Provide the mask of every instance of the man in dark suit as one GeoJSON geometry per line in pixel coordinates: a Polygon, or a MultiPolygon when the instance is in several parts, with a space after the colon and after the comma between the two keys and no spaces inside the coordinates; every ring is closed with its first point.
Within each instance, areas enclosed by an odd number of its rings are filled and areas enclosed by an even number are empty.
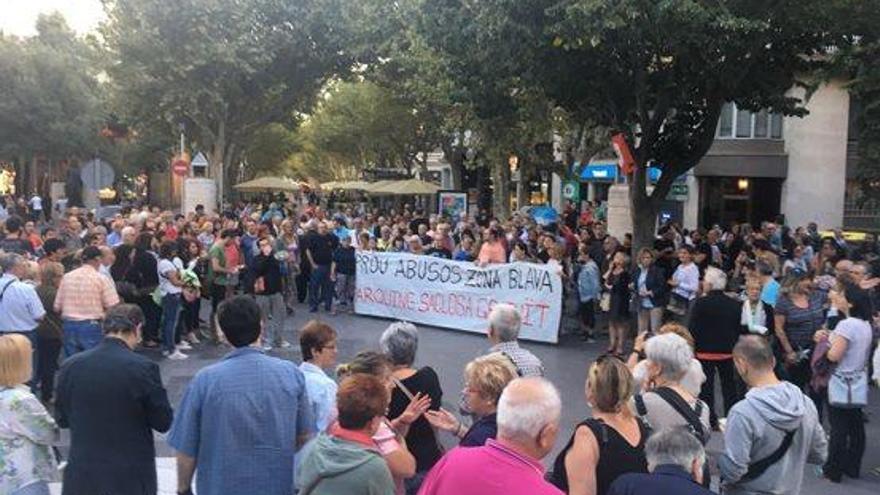
{"type": "Polygon", "coordinates": [[[706,458],[702,443],[685,427],[663,428],[649,438],[644,447],[650,473],[628,473],[617,478],[612,484],[608,492],[609,495],[646,495],[665,494],[688,495],[710,495],[714,493],[701,486],[703,482],[703,468],[706,458]]]}
{"type": "Polygon", "coordinates": [[[56,404],[58,425],[71,430],[71,445],[68,464],[64,472],[63,495],[91,494],[96,495],[154,495],[157,491],[157,482],[153,431],[166,432],[171,426],[173,413],[160,377],[158,364],[131,351],[139,341],[144,317],[137,305],[121,304],[108,310],[102,325],[105,338],[97,347],[69,358],[62,366],[58,381],[56,404]]]}

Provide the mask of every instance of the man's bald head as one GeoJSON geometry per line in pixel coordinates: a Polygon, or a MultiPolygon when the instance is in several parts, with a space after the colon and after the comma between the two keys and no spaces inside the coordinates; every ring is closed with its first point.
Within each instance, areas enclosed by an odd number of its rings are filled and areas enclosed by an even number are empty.
{"type": "Polygon", "coordinates": [[[548,380],[536,377],[517,378],[506,386],[500,397],[497,413],[498,437],[502,442],[512,443],[536,458],[543,458],[552,450],[558,430],[561,412],[561,401],[558,391],[548,380]]]}

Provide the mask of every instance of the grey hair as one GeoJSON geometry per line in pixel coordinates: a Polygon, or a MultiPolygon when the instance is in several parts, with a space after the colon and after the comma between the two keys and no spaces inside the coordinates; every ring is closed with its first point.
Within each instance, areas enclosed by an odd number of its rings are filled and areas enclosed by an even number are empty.
{"type": "Polygon", "coordinates": [[[0,254],[0,271],[6,273],[13,268],[25,261],[25,259],[22,255],[11,252],[0,254]]]}
{"type": "Polygon", "coordinates": [[[679,426],[663,428],[651,435],[645,446],[645,452],[648,464],[648,469],[653,472],[657,466],[671,464],[682,468],[687,472],[691,472],[693,462],[697,459],[700,467],[705,463],[705,451],[698,439],[686,428],[679,426]]]}
{"type": "Polygon", "coordinates": [[[521,316],[518,310],[513,305],[505,303],[499,303],[494,306],[490,312],[488,318],[489,325],[500,342],[508,342],[517,340],[520,331],[521,323],[521,316]]]}
{"type": "Polygon", "coordinates": [[[693,357],[693,352],[687,341],[679,335],[672,333],[666,333],[652,337],[646,341],[645,346],[646,358],[661,368],[661,377],[674,382],[680,381],[690,368],[693,357]]]}
{"type": "Polygon", "coordinates": [[[558,424],[561,414],[561,399],[555,386],[548,380],[538,377],[515,378],[507,384],[500,396],[497,409],[497,419],[498,437],[533,441],[545,426],[552,424],[558,424]],[[520,389],[530,386],[534,388],[530,393],[524,393],[520,389]]]}
{"type": "Polygon", "coordinates": [[[727,275],[721,270],[715,267],[710,266],[706,270],[704,277],[704,281],[710,286],[711,290],[724,290],[727,285],[727,275]]]}
{"type": "Polygon", "coordinates": [[[418,344],[418,330],[412,323],[399,321],[390,324],[382,334],[380,338],[380,349],[391,361],[395,365],[410,365],[414,362],[418,344]]]}

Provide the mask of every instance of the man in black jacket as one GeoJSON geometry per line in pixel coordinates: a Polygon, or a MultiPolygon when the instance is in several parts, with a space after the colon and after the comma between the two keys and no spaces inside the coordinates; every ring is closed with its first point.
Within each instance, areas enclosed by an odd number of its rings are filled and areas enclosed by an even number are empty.
{"type": "Polygon", "coordinates": [[[705,296],[697,299],[692,307],[688,328],[692,334],[695,342],[695,354],[703,368],[706,378],[701,390],[700,399],[709,405],[711,426],[717,429],[718,417],[715,411],[715,376],[718,375],[721,387],[725,414],[741,397],[739,390],[740,384],[736,375],[733,359],[733,349],[743,331],[741,324],[742,302],[723,293],[727,283],[726,274],[719,269],[709,266],[706,271],[704,282],[705,296]]]}
{"type": "Polygon", "coordinates": [[[62,366],[58,381],[56,411],[58,426],[71,429],[71,444],[68,464],[64,472],[63,495],[90,494],[139,495],[156,494],[157,484],[153,431],[166,432],[171,426],[173,413],[156,363],[133,352],[139,340],[144,316],[136,305],[122,304],[109,309],[103,322],[104,340],[97,347],[69,358],[62,366]]]}

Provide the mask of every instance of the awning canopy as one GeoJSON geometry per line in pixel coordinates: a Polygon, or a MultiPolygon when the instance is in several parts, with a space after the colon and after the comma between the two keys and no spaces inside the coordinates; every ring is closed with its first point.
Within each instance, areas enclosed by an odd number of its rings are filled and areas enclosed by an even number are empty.
{"type": "Polygon", "coordinates": [[[440,187],[432,183],[416,179],[406,179],[408,180],[389,181],[381,186],[369,188],[368,192],[377,195],[432,195],[439,191],[440,187]]]}
{"type": "Polygon", "coordinates": [[[282,191],[288,192],[300,190],[300,185],[292,179],[286,177],[266,176],[247,181],[242,183],[236,184],[233,188],[241,192],[259,192],[282,191]]]}

